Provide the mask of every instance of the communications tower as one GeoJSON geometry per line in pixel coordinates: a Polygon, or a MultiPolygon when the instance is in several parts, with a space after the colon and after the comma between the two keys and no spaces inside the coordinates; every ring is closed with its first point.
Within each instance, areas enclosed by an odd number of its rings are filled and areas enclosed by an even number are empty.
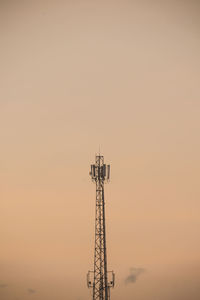
{"type": "Polygon", "coordinates": [[[110,288],[114,286],[115,277],[113,271],[107,271],[107,264],[106,241],[105,213],[104,187],[104,182],[109,182],[110,178],[110,165],[104,164],[104,158],[101,154],[95,156],[95,164],[91,165],[91,169],[90,173],[92,180],[96,185],[96,198],[95,221],[95,240],[94,263],[94,267],[93,271],[89,271],[87,275],[87,282],[88,288],[93,288],[93,300],[110,300],[110,288]]]}

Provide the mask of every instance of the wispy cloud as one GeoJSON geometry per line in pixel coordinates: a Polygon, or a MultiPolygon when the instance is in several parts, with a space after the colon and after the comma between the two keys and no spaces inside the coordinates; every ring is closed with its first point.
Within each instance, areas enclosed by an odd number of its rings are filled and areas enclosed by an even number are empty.
{"type": "Polygon", "coordinates": [[[143,268],[131,268],[130,270],[130,274],[126,277],[125,282],[125,284],[135,283],[140,275],[145,272],[145,269],[143,268]]]}
{"type": "Polygon", "coordinates": [[[32,289],[33,288],[28,288],[28,290],[27,290],[29,294],[33,294],[36,293],[36,290],[32,289]]]}

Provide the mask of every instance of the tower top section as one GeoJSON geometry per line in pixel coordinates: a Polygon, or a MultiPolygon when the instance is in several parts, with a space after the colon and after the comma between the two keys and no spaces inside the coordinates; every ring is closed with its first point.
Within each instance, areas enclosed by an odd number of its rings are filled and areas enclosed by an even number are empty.
{"type": "Polygon", "coordinates": [[[103,156],[99,154],[95,156],[95,164],[93,164],[91,165],[91,169],[89,174],[91,177],[93,182],[101,181],[102,182],[109,182],[110,178],[110,165],[108,165],[104,164],[104,156],[103,156]]]}

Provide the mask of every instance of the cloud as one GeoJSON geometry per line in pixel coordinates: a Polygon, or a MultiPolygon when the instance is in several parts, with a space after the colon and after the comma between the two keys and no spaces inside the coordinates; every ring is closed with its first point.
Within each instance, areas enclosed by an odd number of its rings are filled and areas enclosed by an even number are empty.
{"type": "Polygon", "coordinates": [[[35,292],[37,291],[31,288],[28,288],[28,293],[31,294],[37,293],[35,292]]]}
{"type": "Polygon", "coordinates": [[[131,268],[130,270],[130,274],[126,277],[125,282],[125,284],[134,283],[135,283],[140,275],[145,272],[145,269],[143,268],[131,268]]]}
{"type": "Polygon", "coordinates": [[[7,284],[0,284],[0,288],[4,288],[7,287],[7,284]]]}

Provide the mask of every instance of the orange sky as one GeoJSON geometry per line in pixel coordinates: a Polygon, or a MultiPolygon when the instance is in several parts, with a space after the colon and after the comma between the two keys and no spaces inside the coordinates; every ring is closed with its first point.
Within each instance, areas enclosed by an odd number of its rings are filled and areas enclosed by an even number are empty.
{"type": "Polygon", "coordinates": [[[199,174],[200,170],[200,91],[199,87],[200,69],[200,6],[198,1],[146,1],[132,0],[104,1],[90,0],[60,1],[0,1],[0,143],[1,147],[0,170],[0,197],[1,201],[0,218],[0,300],[25,300],[30,298],[36,300],[81,300],[92,299],[86,285],[86,272],[93,267],[95,187],[88,175],[90,166],[100,145],[106,162],[111,164],[111,183],[105,187],[107,226],[108,267],[116,272],[116,286],[111,295],[112,300],[200,300],[200,220],[199,216],[200,204],[199,174]],[[133,267],[140,267],[146,270],[135,283],[124,284],[133,267]]]}

